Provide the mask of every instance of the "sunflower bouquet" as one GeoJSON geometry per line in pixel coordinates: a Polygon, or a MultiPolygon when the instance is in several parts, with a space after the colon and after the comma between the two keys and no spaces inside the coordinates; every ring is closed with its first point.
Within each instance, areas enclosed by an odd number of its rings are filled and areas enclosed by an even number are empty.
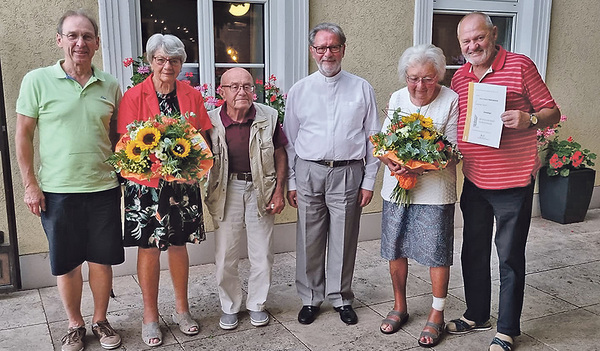
{"type": "Polygon", "coordinates": [[[203,137],[187,120],[188,114],[171,116],[157,115],[144,121],[136,120],[127,126],[127,133],[123,134],[115,148],[115,152],[107,161],[125,178],[137,181],[156,188],[159,179],[182,182],[199,180],[204,177],[213,164],[212,153],[203,137]]]}
{"type": "Polygon", "coordinates": [[[410,202],[409,190],[416,186],[418,171],[437,170],[445,168],[452,159],[460,159],[461,155],[456,146],[449,142],[445,135],[437,131],[433,124],[433,120],[418,113],[406,114],[399,109],[395,109],[388,125],[385,131],[374,134],[369,138],[374,146],[373,155],[377,157],[385,157],[414,171],[400,175],[394,174],[398,182],[392,193],[392,201],[408,206],[410,202]]]}

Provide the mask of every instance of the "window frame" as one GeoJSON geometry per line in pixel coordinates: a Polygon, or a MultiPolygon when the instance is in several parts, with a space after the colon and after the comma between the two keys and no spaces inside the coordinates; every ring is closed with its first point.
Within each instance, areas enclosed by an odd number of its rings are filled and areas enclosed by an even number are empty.
{"type": "Polygon", "coordinates": [[[514,29],[513,33],[514,43],[514,52],[525,54],[534,61],[542,78],[545,79],[547,65],[551,10],[552,0],[537,0],[533,1],[525,0],[415,0],[413,40],[413,45],[432,43],[433,13],[468,13],[476,10],[492,15],[507,15],[514,14],[514,29]]]}
{"type": "MultiPolygon", "coordinates": [[[[308,29],[309,13],[308,0],[248,0],[244,1],[230,0],[232,2],[252,2],[265,4],[265,76],[276,75],[278,86],[286,92],[294,83],[308,74],[308,29]]],[[[143,53],[140,24],[140,0],[98,0],[102,54],[104,70],[116,77],[123,91],[130,84],[131,68],[123,66],[122,61],[128,57],[138,57],[143,53]]],[[[214,93],[215,69],[213,19],[213,0],[197,0],[198,35],[212,40],[199,40],[199,82],[211,84],[214,93]]],[[[252,66],[247,64],[238,64],[244,67],[252,66]]]]}

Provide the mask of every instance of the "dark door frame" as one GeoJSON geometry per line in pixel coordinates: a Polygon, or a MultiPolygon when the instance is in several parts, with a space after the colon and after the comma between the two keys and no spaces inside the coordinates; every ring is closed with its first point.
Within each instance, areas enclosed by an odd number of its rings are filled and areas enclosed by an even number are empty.
{"type": "Polygon", "coordinates": [[[20,270],[15,208],[9,149],[6,114],[3,87],[1,60],[0,62],[0,153],[2,161],[1,170],[2,168],[5,195],[8,229],[8,239],[9,244],[4,243],[0,243],[0,282],[0,292],[6,292],[21,289],[22,285],[20,270]],[[8,272],[10,279],[5,276],[8,272]],[[8,284],[5,283],[9,280],[8,284]],[[8,264],[8,267],[4,266],[8,264]]]}

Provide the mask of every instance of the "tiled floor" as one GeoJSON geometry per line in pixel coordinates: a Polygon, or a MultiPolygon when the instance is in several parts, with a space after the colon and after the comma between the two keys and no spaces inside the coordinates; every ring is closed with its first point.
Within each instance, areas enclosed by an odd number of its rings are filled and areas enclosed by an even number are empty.
{"type": "MultiPolygon", "coordinates": [[[[173,306],[172,289],[168,272],[162,272],[160,296],[164,344],[158,350],[418,350],[417,337],[425,321],[431,303],[428,269],[411,263],[408,287],[410,320],[401,331],[392,335],[384,335],[378,331],[381,319],[393,305],[387,263],[379,256],[379,240],[359,243],[354,285],[359,323],[353,326],[344,325],[329,305],[325,304],[317,320],[311,325],[301,325],[295,320],[301,304],[294,287],[294,252],[275,255],[274,281],[267,307],[273,318],[270,326],[259,328],[251,326],[247,313],[241,313],[240,325],[235,331],[223,331],[218,327],[219,311],[217,293],[214,280],[214,265],[193,266],[190,273],[190,298],[192,315],[201,323],[201,334],[191,337],[183,335],[169,318],[173,306]]],[[[600,350],[598,334],[600,323],[600,209],[589,210],[585,223],[561,225],[538,218],[533,218],[527,252],[528,257],[525,302],[522,318],[522,335],[516,339],[516,350],[600,350]]],[[[67,326],[56,287],[0,295],[0,350],[60,350],[60,340],[67,326]]],[[[147,350],[141,339],[141,296],[136,276],[115,277],[114,288],[117,297],[111,300],[109,319],[123,337],[122,350],[147,350]]],[[[452,268],[449,295],[446,307],[446,320],[460,316],[465,309],[459,254],[462,241],[461,230],[456,228],[455,264],[452,268]]],[[[460,336],[446,336],[435,350],[486,350],[495,330],[460,336]]],[[[83,311],[88,315],[92,311],[91,295],[87,284],[84,289],[83,311]]],[[[101,350],[88,325],[87,350],[101,350]]],[[[493,291],[496,298],[499,288],[497,262],[493,259],[493,291]]],[[[247,275],[248,263],[244,260],[241,265],[242,276],[247,275]]],[[[497,316],[497,300],[492,301],[492,317],[497,316]]]]}

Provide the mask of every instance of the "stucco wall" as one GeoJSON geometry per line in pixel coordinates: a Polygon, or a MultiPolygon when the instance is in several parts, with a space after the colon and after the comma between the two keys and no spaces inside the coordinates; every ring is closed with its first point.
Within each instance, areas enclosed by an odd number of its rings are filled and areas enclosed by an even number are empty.
{"type": "MultiPolygon", "coordinates": [[[[598,59],[600,55],[600,23],[596,17],[600,11],[600,2],[592,0],[573,1],[565,0],[554,0],[552,8],[548,63],[546,80],[555,99],[561,108],[561,112],[568,117],[560,133],[565,140],[570,135],[584,147],[594,151],[600,156],[600,125],[599,121],[600,113],[600,100],[599,96],[600,82],[600,71],[598,67],[598,59]]],[[[599,174],[597,174],[596,184],[598,184],[599,174]]]]}
{"type": "MultiPolygon", "coordinates": [[[[347,38],[347,47],[342,64],[342,68],[367,80],[375,90],[380,119],[385,118],[384,110],[392,93],[400,88],[397,73],[397,65],[399,57],[406,48],[412,44],[414,5],[412,1],[371,0],[367,2],[358,0],[311,0],[309,6],[309,28],[313,28],[316,24],[323,22],[334,22],[341,26],[347,38]]],[[[381,211],[382,200],[379,194],[381,187],[381,180],[377,184],[371,204],[364,209],[364,213],[381,211]]],[[[309,74],[318,69],[312,58],[310,59],[309,74]]],[[[379,178],[384,170],[381,166],[379,178]]]]}

